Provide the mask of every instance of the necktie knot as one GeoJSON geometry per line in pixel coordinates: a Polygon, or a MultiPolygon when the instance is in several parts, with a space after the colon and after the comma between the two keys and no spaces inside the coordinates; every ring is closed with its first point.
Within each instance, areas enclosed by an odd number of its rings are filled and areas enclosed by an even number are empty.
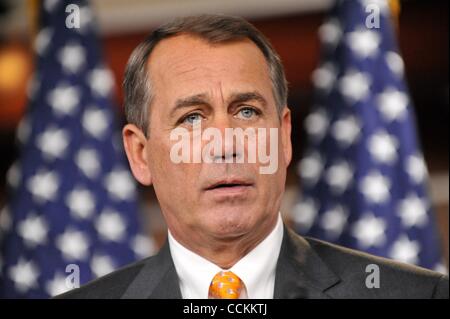
{"type": "Polygon", "coordinates": [[[243,289],[244,285],[241,279],[231,271],[219,271],[214,277],[211,282],[209,290],[209,299],[238,299],[243,289]]]}

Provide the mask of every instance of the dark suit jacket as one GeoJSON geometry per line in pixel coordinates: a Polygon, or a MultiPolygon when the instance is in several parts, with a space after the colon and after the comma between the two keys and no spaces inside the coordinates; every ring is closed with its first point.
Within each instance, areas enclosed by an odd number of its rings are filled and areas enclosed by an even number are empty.
{"type": "MultiPolygon", "coordinates": [[[[448,277],[422,268],[402,264],[386,259],[377,257],[314,239],[301,237],[286,228],[276,269],[274,298],[449,298],[449,288],[448,277]],[[366,272],[366,266],[370,264],[379,265],[380,287],[370,289],[366,287],[366,277],[371,274],[366,272]]],[[[182,298],[175,269],[167,242],[157,255],[140,261],[57,297],[60,298],[182,298]]]]}

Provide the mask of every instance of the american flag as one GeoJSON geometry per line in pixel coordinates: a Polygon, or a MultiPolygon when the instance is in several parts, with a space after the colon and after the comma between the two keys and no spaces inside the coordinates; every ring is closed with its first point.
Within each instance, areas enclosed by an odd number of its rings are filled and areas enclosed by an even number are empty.
{"type": "Polygon", "coordinates": [[[427,170],[417,137],[413,107],[404,78],[404,64],[396,43],[396,35],[387,1],[377,0],[345,0],[336,2],[330,15],[318,30],[323,49],[321,63],[312,76],[316,94],[315,103],[305,121],[308,142],[303,159],[299,162],[298,171],[301,181],[301,201],[295,206],[293,217],[300,233],[378,255],[444,272],[445,268],[441,262],[441,251],[431,202],[427,193],[427,170]],[[375,16],[369,16],[374,12],[380,12],[378,23],[375,16]]]}
{"type": "Polygon", "coordinates": [[[18,130],[21,156],[8,172],[8,182],[11,190],[8,202],[1,213],[0,243],[1,247],[0,298],[44,298],[64,292],[77,284],[77,273],[81,284],[112,271],[118,267],[152,253],[152,242],[139,232],[139,220],[136,198],[136,185],[130,173],[121,144],[121,138],[115,118],[115,108],[110,99],[114,81],[112,75],[104,65],[93,19],[93,14],[85,1],[44,1],[39,11],[39,29],[35,40],[36,68],[28,93],[29,101],[28,108],[18,130]],[[74,10],[74,4],[79,10],[80,25],[66,24],[74,10]]]}

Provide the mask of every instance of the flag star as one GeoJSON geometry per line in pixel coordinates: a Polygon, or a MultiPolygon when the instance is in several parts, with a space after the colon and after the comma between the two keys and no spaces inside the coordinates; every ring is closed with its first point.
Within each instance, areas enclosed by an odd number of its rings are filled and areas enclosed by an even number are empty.
{"type": "Polygon", "coordinates": [[[68,115],[73,114],[80,100],[80,91],[78,88],[64,84],[59,84],[56,88],[49,92],[47,99],[48,103],[50,104],[54,111],[58,115],[68,115]]]}
{"type": "Polygon", "coordinates": [[[335,82],[337,75],[337,71],[335,66],[331,63],[327,62],[320,67],[313,71],[312,76],[312,80],[314,84],[315,87],[325,90],[327,92],[331,90],[335,82]]]}
{"type": "Polygon", "coordinates": [[[338,43],[342,35],[342,28],[338,20],[332,18],[320,26],[318,32],[320,40],[324,43],[327,44],[334,46],[338,43]]]}
{"type": "Polygon", "coordinates": [[[30,119],[28,116],[24,116],[26,117],[23,117],[18,126],[16,135],[20,143],[23,145],[27,142],[30,136],[31,132],[31,126],[30,119]]]}
{"type": "Polygon", "coordinates": [[[98,139],[104,137],[107,129],[110,126],[108,114],[105,110],[95,109],[93,106],[84,112],[82,119],[82,123],[83,127],[89,134],[98,139]]]}
{"type": "Polygon", "coordinates": [[[391,122],[396,120],[400,120],[404,119],[407,114],[407,108],[409,101],[408,96],[403,92],[397,90],[393,88],[388,88],[378,95],[376,99],[378,107],[382,115],[385,120],[391,122]]]}
{"type": "Polygon", "coordinates": [[[408,174],[414,183],[419,184],[423,183],[427,175],[428,174],[426,165],[422,155],[418,154],[416,154],[408,157],[406,161],[406,170],[408,174]]]}
{"type": "Polygon", "coordinates": [[[93,273],[95,277],[100,277],[110,273],[115,270],[115,266],[113,261],[109,256],[103,255],[94,255],[91,260],[90,266],[93,273]]]}
{"type": "Polygon", "coordinates": [[[34,48],[37,54],[39,55],[43,55],[47,49],[53,36],[53,30],[47,27],[48,28],[41,29],[37,35],[34,44],[34,48]]]}
{"type": "Polygon", "coordinates": [[[56,239],[56,247],[60,250],[62,254],[64,259],[68,261],[81,260],[85,260],[88,256],[89,243],[87,237],[83,232],[68,228],[63,234],[59,235],[56,239]]]}
{"type": "Polygon", "coordinates": [[[375,217],[372,213],[366,213],[363,217],[353,224],[351,232],[354,237],[358,240],[358,244],[361,248],[366,249],[370,247],[378,247],[383,245],[386,241],[386,237],[385,233],[387,225],[384,219],[375,217]]]}
{"type": "Polygon", "coordinates": [[[347,223],[348,215],[342,206],[337,206],[329,210],[328,210],[322,215],[320,223],[321,227],[326,231],[328,236],[335,238],[339,237],[342,233],[347,223]]]}
{"type": "Polygon", "coordinates": [[[331,132],[332,135],[338,142],[342,147],[347,147],[351,145],[359,138],[361,130],[361,126],[357,118],[349,115],[338,120],[332,125],[331,132]]]}
{"type": "Polygon", "coordinates": [[[349,163],[345,161],[341,161],[329,167],[326,173],[325,178],[328,184],[331,188],[334,193],[340,194],[346,191],[353,179],[353,170],[349,163]]]}
{"type": "Polygon", "coordinates": [[[75,162],[78,167],[85,175],[91,179],[98,177],[100,170],[100,161],[98,153],[95,149],[85,148],[81,148],[78,152],[75,158],[75,162]]]}
{"type": "Polygon", "coordinates": [[[118,242],[124,239],[125,235],[126,227],[126,223],[119,213],[109,209],[105,209],[96,220],[95,225],[98,232],[102,239],[106,241],[113,241],[118,242]]]}
{"type": "Polygon", "coordinates": [[[17,162],[16,162],[8,169],[7,174],[7,182],[9,186],[15,189],[16,188],[17,188],[20,183],[20,182],[22,179],[22,174],[19,163],[17,162]]]}
{"type": "Polygon", "coordinates": [[[370,92],[369,88],[371,83],[370,75],[352,70],[349,70],[345,75],[340,78],[338,86],[340,91],[342,95],[348,99],[351,103],[355,103],[366,99],[370,92]]]}
{"type": "Polygon", "coordinates": [[[327,130],[329,124],[329,120],[326,111],[322,109],[318,109],[312,113],[307,116],[305,120],[305,127],[308,134],[313,137],[317,139],[322,139],[325,134],[327,130]]]}
{"type": "Polygon", "coordinates": [[[56,6],[59,2],[61,0],[45,0],[44,3],[44,7],[47,12],[50,12],[54,10],[56,6]]]}
{"type": "Polygon", "coordinates": [[[448,276],[448,269],[446,265],[442,262],[440,262],[436,264],[433,268],[433,270],[440,273],[448,276]]]}
{"type": "Polygon", "coordinates": [[[155,253],[157,249],[156,244],[153,239],[143,235],[139,234],[138,233],[133,239],[131,243],[131,247],[133,251],[138,258],[144,258],[149,256],[155,254],[155,253]]]}
{"type": "Polygon", "coordinates": [[[24,220],[20,221],[17,226],[17,231],[20,236],[24,239],[26,245],[33,248],[37,245],[43,244],[47,242],[47,236],[49,228],[47,223],[43,216],[37,216],[36,214],[32,214],[27,216],[24,220]]]}
{"type": "MultiPolygon", "coordinates": [[[[5,205],[1,211],[0,212],[0,237],[2,232],[5,233],[9,230],[10,230],[12,224],[11,213],[9,207],[5,205]]],[[[1,270],[1,266],[0,268],[1,270]]]]}
{"type": "Polygon", "coordinates": [[[114,199],[119,200],[130,200],[134,196],[135,192],[135,184],[130,174],[127,170],[121,169],[114,169],[105,177],[104,181],[104,185],[108,192],[114,199]]]}
{"type": "Polygon", "coordinates": [[[84,219],[89,218],[93,215],[95,207],[95,200],[93,194],[87,189],[79,188],[75,188],[68,194],[66,199],[66,203],[69,208],[71,213],[75,218],[79,218],[84,219]]]}
{"type": "Polygon", "coordinates": [[[67,147],[69,144],[69,135],[67,131],[63,129],[53,127],[47,129],[37,136],[36,141],[36,145],[47,158],[51,160],[64,157],[67,147]]]}
{"type": "Polygon", "coordinates": [[[392,165],[397,159],[397,149],[399,145],[398,141],[394,136],[389,134],[383,130],[376,133],[369,137],[368,142],[368,150],[375,160],[382,163],[392,165]]]}
{"type": "Polygon", "coordinates": [[[55,172],[51,171],[39,171],[27,181],[27,187],[31,194],[38,200],[42,202],[55,200],[58,191],[59,185],[59,180],[58,176],[55,172]]]}
{"type": "Polygon", "coordinates": [[[389,179],[378,172],[372,171],[367,175],[363,178],[360,184],[360,190],[368,202],[372,203],[379,204],[386,202],[390,197],[390,191],[391,183],[389,179]]]}
{"type": "Polygon", "coordinates": [[[391,248],[389,255],[389,257],[401,262],[413,264],[417,264],[418,260],[418,256],[420,251],[420,246],[418,242],[414,240],[409,240],[408,235],[401,235],[395,242],[391,248]]]}
{"type": "Polygon", "coordinates": [[[320,177],[323,170],[323,164],[321,156],[318,152],[313,152],[301,160],[298,166],[298,173],[306,183],[312,185],[316,183],[320,177]]]}
{"type": "Polygon", "coordinates": [[[293,220],[297,226],[298,226],[305,232],[309,231],[313,224],[318,214],[318,208],[314,200],[310,198],[305,198],[295,205],[293,209],[293,220]]]}
{"type": "Polygon", "coordinates": [[[361,5],[362,3],[363,8],[367,8],[367,6],[372,5],[374,5],[379,9],[381,13],[383,13],[387,12],[388,8],[388,1],[384,0],[361,0],[361,5]]]}
{"type": "Polygon", "coordinates": [[[422,226],[426,224],[428,220],[427,210],[428,206],[426,201],[414,194],[411,194],[400,202],[398,210],[398,214],[401,219],[403,226],[407,227],[407,228],[415,226],[422,226]]]}
{"type": "Polygon", "coordinates": [[[366,59],[364,58],[373,57],[377,54],[379,46],[381,42],[381,38],[378,32],[373,30],[365,29],[360,29],[346,34],[346,43],[355,54],[361,58],[366,59]]]}
{"type": "Polygon", "coordinates": [[[88,76],[88,81],[93,92],[100,96],[107,96],[110,92],[114,84],[114,80],[112,75],[110,71],[103,67],[99,67],[90,72],[88,76]]]}
{"type": "Polygon", "coordinates": [[[89,6],[86,5],[80,8],[80,28],[76,30],[78,30],[82,32],[85,32],[91,25],[92,19],[93,21],[93,16],[92,11],[89,7],[89,6]]]}
{"type": "Polygon", "coordinates": [[[390,70],[399,77],[403,76],[404,72],[404,64],[403,60],[399,54],[395,52],[391,51],[390,51],[385,54],[385,57],[386,63],[390,70]]]}
{"type": "Polygon", "coordinates": [[[85,63],[86,57],[86,53],[84,48],[80,44],[76,43],[71,43],[64,46],[58,53],[58,58],[65,72],[72,73],[77,73],[82,68],[85,63]]]}
{"type": "Polygon", "coordinates": [[[39,276],[39,271],[36,265],[33,261],[26,261],[22,258],[20,258],[17,264],[10,267],[9,272],[9,276],[11,280],[15,283],[15,287],[19,292],[24,293],[32,288],[36,287],[37,283],[37,279],[39,276]]]}
{"type": "Polygon", "coordinates": [[[66,292],[72,289],[67,283],[66,280],[67,278],[59,272],[57,272],[54,277],[45,284],[45,289],[48,294],[52,297],[66,292]]]}

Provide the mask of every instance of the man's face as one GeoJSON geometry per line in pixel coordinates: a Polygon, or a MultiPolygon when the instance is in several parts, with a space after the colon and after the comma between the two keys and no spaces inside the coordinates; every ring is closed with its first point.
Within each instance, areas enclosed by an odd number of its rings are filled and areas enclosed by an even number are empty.
{"type": "MultiPolygon", "coordinates": [[[[152,183],[163,213],[169,228],[177,239],[191,237],[230,239],[242,236],[257,236],[275,224],[284,188],[287,167],[291,158],[290,125],[290,113],[286,107],[280,116],[276,108],[266,60],[257,46],[250,39],[212,45],[197,37],[188,35],[179,35],[162,41],[156,46],[149,59],[148,68],[154,96],[150,108],[149,138],[143,141],[142,156],[149,172],[134,168],[135,164],[130,160],[134,175],[144,184],[152,183]],[[267,128],[267,153],[269,149],[269,128],[277,128],[278,140],[277,158],[278,169],[272,174],[261,174],[260,169],[262,165],[257,158],[256,163],[206,163],[175,163],[171,157],[171,150],[178,141],[170,139],[171,131],[180,127],[186,129],[192,139],[194,132],[193,123],[201,123],[201,129],[218,128],[224,137],[226,128],[267,128]]],[[[233,150],[223,148],[224,154],[233,155],[233,150]]],[[[131,147],[126,147],[129,158],[131,147]]],[[[249,146],[244,146],[245,154],[249,146]]],[[[208,143],[202,140],[202,146],[208,143]]]]}

